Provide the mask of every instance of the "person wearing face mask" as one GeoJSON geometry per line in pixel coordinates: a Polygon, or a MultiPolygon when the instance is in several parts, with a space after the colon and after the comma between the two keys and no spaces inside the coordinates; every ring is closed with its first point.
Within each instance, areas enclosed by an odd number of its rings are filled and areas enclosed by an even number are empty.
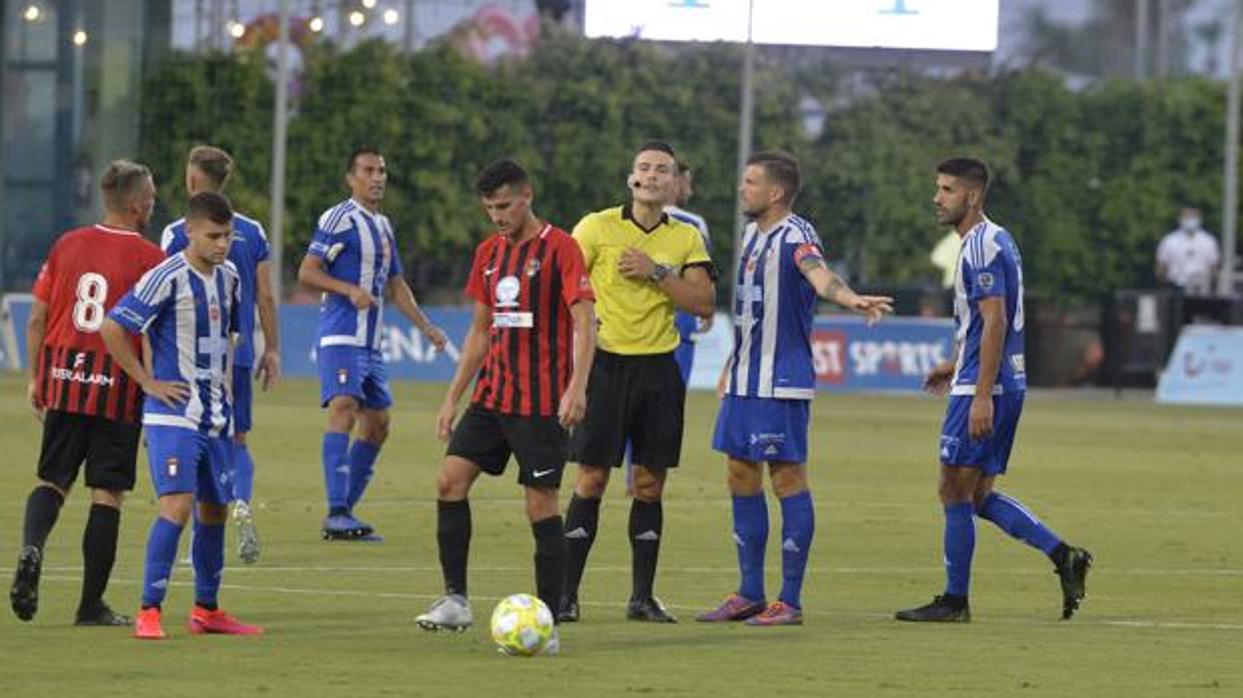
{"type": "Polygon", "coordinates": [[[1160,243],[1156,253],[1156,274],[1158,281],[1168,283],[1180,288],[1189,296],[1211,296],[1213,279],[1220,261],[1220,249],[1217,239],[1201,227],[1202,220],[1199,209],[1187,207],[1181,210],[1179,228],[1166,234],[1160,243]]]}

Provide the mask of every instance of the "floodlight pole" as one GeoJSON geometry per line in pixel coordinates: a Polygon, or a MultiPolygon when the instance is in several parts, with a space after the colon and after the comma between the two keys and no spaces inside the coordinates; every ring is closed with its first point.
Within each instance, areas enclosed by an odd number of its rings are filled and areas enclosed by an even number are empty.
{"type": "MultiPolygon", "coordinates": [[[[753,146],[754,88],[754,68],[756,48],[753,39],[753,25],[755,0],[750,0],[748,10],[748,24],[747,41],[744,48],[744,59],[741,92],[741,101],[739,125],[737,170],[740,182],[753,146]]],[[[742,212],[742,199],[739,193],[737,197],[735,229],[734,230],[733,261],[731,283],[736,283],[738,277],[739,257],[742,251],[742,234],[746,222],[742,212]]],[[[735,311],[731,302],[731,314],[735,311]]]]}
{"type": "Polygon", "coordinates": [[[1136,0],[1135,19],[1134,76],[1135,80],[1143,80],[1146,76],[1147,48],[1149,31],[1148,26],[1150,6],[1148,0],[1136,0]]]}
{"type": "Polygon", "coordinates": [[[1222,243],[1221,268],[1218,277],[1218,296],[1229,296],[1234,294],[1234,274],[1236,265],[1238,212],[1238,159],[1240,140],[1240,50],[1243,45],[1243,0],[1234,0],[1232,8],[1226,127],[1222,206],[1222,243]]]}
{"type": "Polygon", "coordinates": [[[271,250],[271,269],[273,297],[278,308],[282,302],[283,258],[287,139],[289,62],[288,52],[289,34],[289,0],[280,0],[278,13],[279,23],[277,58],[277,75],[275,87],[275,104],[273,122],[270,222],[271,250]]]}

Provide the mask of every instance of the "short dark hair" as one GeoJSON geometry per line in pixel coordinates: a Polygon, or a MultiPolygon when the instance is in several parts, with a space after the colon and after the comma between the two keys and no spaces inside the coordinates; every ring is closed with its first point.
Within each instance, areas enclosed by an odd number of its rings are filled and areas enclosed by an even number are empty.
{"type": "Polygon", "coordinates": [[[383,157],[383,153],[376,147],[369,145],[362,145],[354,148],[349,157],[347,164],[346,172],[348,173],[353,171],[358,158],[364,155],[373,155],[379,157],[383,157]]]}
{"type": "Polygon", "coordinates": [[[475,185],[476,192],[482,196],[490,196],[494,194],[502,187],[508,185],[514,189],[531,182],[527,173],[518,163],[510,159],[501,159],[490,164],[481,171],[476,180],[475,185]]]}
{"type": "Polygon", "coordinates": [[[216,189],[222,189],[230,178],[234,164],[230,155],[222,149],[208,145],[200,145],[191,150],[189,156],[189,163],[210,180],[216,189]]]}
{"type": "Polygon", "coordinates": [[[114,161],[108,165],[101,178],[100,185],[104,205],[107,210],[117,212],[123,210],[129,201],[138,191],[140,184],[144,181],[152,178],[151,171],[144,165],[123,159],[114,161]]]}
{"type": "Polygon", "coordinates": [[[641,145],[637,150],[635,154],[636,157],[643,152],[656,151],[665,153],[676,160],[677,156],[672,146],[667,142],[659,140],[650,140],[641,145]]]}
{"type": "Polygon", "coordinates": [[[784,193],[782,203],[788,206],[792,205],[801,191],[801,171],[799,163],[795,156],[785,151],[779,150],[768,150],[754,153],[746,161],[746,165],[757,165],[763,168],[767,177],[772,180],[782,188],[784,193]]]}
{"type": "Polygon", "coordinates": [[[233,219],[233,210],[229,199],[223,194],[216,192],[201,192],[191,197],[188,204],[187,219],[206,220],[218,224],[227,224],[233,219]]]}
{"type": "Polygon", "coordinates": [[[944,160],[936,168],[937,174],[945,174],[965,180],[986,192],[990,182],[990,175],[987,165],[981,160],[973,158],[957,157],[944,160]]]}

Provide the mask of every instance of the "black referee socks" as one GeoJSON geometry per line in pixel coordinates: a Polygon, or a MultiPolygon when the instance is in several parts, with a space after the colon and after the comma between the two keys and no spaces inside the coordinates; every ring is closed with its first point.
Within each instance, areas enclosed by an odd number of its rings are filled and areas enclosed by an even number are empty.
{"type": "Polygon", "coordinates": [[[564,595],[571,599],[577,599],[578,591],[587,559],[597,531],[601,499],[597,498],[583,498],[574,494],[567,508],[563,535],[565,551],[565,582],[563,590],[564,595]]]}
{"type": "Polygon", "coordinates": [[[644,600],[652,597],[654,580],[663,528],[663,506],[661,501],[647,502],[634,498],[632,502],[629,523],[629,534],[632,550],[632,571],[633,581],[632,600],[644,600]]]}

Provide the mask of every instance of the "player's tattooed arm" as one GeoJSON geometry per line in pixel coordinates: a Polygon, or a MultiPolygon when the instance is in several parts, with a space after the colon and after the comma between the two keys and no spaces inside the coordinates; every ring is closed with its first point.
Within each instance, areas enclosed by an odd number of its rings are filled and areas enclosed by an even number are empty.
{"type": "Polygon", "coordinates": [[[879,320],[885,315],[893,312],[893,298],[886,296],[870,296],[857,294],[839,277],[827,267],[822,258],[818,256],[806,256],[798,264],[801,271],[820,297],[866,316],[870,324],[879,320]]]}

